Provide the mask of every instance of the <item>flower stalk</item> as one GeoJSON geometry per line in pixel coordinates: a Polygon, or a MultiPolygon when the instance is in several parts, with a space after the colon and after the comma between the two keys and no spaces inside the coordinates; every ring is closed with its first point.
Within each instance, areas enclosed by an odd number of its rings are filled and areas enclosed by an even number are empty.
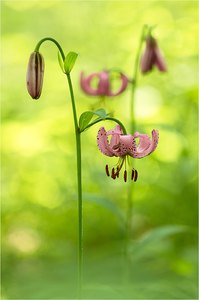
{"type": "MultiPolygon", "coordinates": [[[[59,43],[55,39],[47,37],[40,40],[36,46],[35,49],[36,57],[41,57],[39,50],[42,43],[46,41],[50,41],[54,43],[57,47],[61,55],[61,57],[64,63],[65,71],[64,73],[66,74],[70,93],[73,115],[75,131],[76,141],[76,149],[77,171],[77,175],[78,197],[78,283],[77,281],[78,289],[77,287],[78,293],[78,298],[81,299],[82,297],[82,280],[83,266],[82,268],[83,262],[83,220],[82,197],[82,179],[81,156],[81,133],[79,129],[76,110],[75,99],[73,89],[70,73],[75,62],[77,54],[73,52],[68,52],[70,53],[66,57],[59,43]],[[65,60],[68,58],[68,61],[65,60]]],[[[41,95],[41,88],[38,94],[41,95]]],[[[27,86],[28,89],[28,83],[27,86]]]]}
{"type": "Polygon", "coordinates": [[[81,152],[81,133],[79,129],[76,110],[74,94],[72,84],[70,73],[68,75],[67,73],[67,78],[68,82],[72,105],[73,114],[74,120],[75,131],[76,141],[76,148],[77,168],[77,172],[78,194],[78,295],[79,299],[81,299],[82,293],[82,282],[83,260],[83,217],[82,196],[82,173],[81,152]]]}
{"type": "MultiPolygon", "coordinates": [[[[144,25],[142,29],[138,46],[135,58],[133,73],[132,78],[131,94],[130,105],[130,132],[135,132],[136,128],[135,113],[135,93],[137,85],[138,79],[138,75],[139,65],[142,47],[145,39],[146,32],[148,29],[148,25],[144,25]]],[[[124,247],[124,255],[125,265],[124,280],[128,280],[129,274],[129,266],[128,251],[128,247],[131,234],[132,221],[133,209],[133,189],[130,181],[128,186],[127,197],[126,219],[126,225],[124,247]]]]}
{"type": "Polygon", "coordinates": [[[131,94],[130,109],[130,132],[134,132],[136,128],[135,119],[134,105],[135,103],[135,91],[137,86],[138,76],[139,63],[140,59],[141,51],[143,43],[145,39],[146,31],[148,28],[147,24],[146,26],[145,24],[142,29],[140,38],[136,55],[134,65],[132,80],[131,94]]]}

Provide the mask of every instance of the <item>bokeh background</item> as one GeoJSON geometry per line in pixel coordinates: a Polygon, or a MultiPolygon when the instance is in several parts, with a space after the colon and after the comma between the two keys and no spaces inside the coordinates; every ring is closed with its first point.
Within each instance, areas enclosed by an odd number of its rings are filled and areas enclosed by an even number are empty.
{"type": "MultiPolygon", "coordinates": [[[[46,67],[42,97],[37,102],[31,99],[26,90],[25,80],[28,59],[36,44],[41,38],[49,36],[57,39],[66,53],[72,50],[80,53],[72,75],[79,116],[83,111],[98,108],[98,99],[86,96],[79,88],[79,74],[83,69],[87,74],[107,68],[118,68],[131,77],[133,71],[135,56],[143,24],[156,25],[154,32],[168,64],[168,72],[163,74],[156,70],[144,76],[139,73],[135,104],[137,130],[150,134],[153,127],[160,131],[160,141],[157,149],[151,156],[135,162],[140,178],[133,186],[134,209],[132,223],[132,240],[129,247],[130,269],[128,284],[123,289],[123,244],[127,189],[127,185],[122,180],[114,181],[105,176],[104,164],[114,164],[117,160],[102,156],[96,145],[97,125],[82,134],[84,226],[84,297],[90,299],[197,299],[197,111],[197,60],[198,14],[197,1],[34,1],[1,1],[2,27],[2,166],[3,170],[2,191],[2,275],[3,290],[2,299],[73,299],[76,293],[77,259],[77,203],[75,141],[70,99],[66,79],[60,69],[57,59],[57,49],[50,41],[42,45],[41,52],[45,58],[46,67]]],[[[120,96],[105,101],[105,109],[123,122],[129,128],[130,88],[120,96]]],[[[114,125],[107,121],[103,125],[108,129],[114,125]]]]}

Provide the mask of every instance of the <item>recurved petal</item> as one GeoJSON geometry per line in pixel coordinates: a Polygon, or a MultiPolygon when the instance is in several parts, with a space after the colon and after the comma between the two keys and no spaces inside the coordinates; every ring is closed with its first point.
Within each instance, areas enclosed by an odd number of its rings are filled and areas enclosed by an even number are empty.
{"type": "Polygon", "coordinates": [[[110,147],[113,148],[117,146],[119,142],[120,138],[120,135],[124,134],[123,133],[122,129],[118,124],[114,129],[107,131],[107,136],[111,135],[110,143],[110,147]]]}
{"type": "Polygon", "coordinates": [[[97,142],[99,149],[104,155],[109,156],[114,156],[114,154],[109,144],[108,140],[107,133],[104,127],[101,127],[98,132],[97,138],[97,142]]]}
{"type": "Polygon", "coordinates": [[[137,131],[134,135],[134,138],[138,138],[139,140],[137,147],[136,145],[136,150],[133,155],[134,158],[142,158],[148,155],[153,152],[156,148],[158,143],[159,135],[158,130],[153,130],[152,133],[152,141],[149,136],[145,134],[141,134],[138,132],[137,131]]]}
{"type": "Polygon", "coordinates": [[[93,73],[90,75],[86,77],[85,77],[83,72],[81,72],[80,77],[80,85],[83,91],[87,94],[93,96],[95,96],[99,95],[98,90],[98,88],[94,89],[91,85],[91,81],[92,81],[94,77],[99,77],[99,74],[97,73],[93,73]]]}
{"type": "Polygon", "coordinates": [[[107,130],[107,135],[112,135],[116,134],[120,135],[124,133],[123,132],[122,129],[120,125],[116,125],[116,127],[115,128],[108,131],[107,130]]]}
{"type": "Polygon", "coordinates": [[[98,89],[98,94],[104,96],[108,95],[109,91],[109,77],[108,72],[104,71],[103,71],[99,73],[99,81],[97,91],[98,89]]]}
{"type": "Polygon", "coordinates": [[[121,84],[118,90],[119,91],[113,92],[109,89],[108,94],[106,95],[111,96],[116,96],[120,94],[127,88],[129,80],[127,76],[126,76],[122,73],[120,73],[120,78],[121,84]]]}

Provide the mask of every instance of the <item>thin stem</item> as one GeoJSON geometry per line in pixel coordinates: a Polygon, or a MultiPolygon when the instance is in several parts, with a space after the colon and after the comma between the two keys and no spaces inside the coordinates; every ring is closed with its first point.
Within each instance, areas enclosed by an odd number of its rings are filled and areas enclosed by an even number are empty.
{"type": "Polygon", "coordinates": [[[82,198],[82,177],[81,156],[81,134],[78,126],[76,109],[74,96],[71,78],[69,73],[68,75],[67,73],[67,78],[70,92],[74,121],[76,140],[76,147],[77,167],[77,174],[78,194],[78,295],[79,299],[81,299],[82,293],[82,281],[83,261],[83,219],[82,198]]]}
{"type": "Polygon", "coordinates": [[[85,131],[87,129],[95,124],[96,124],[102,121],[110,120],[116,122],[118,124],[119,124],[123,131],[123,135],[124,133],[126,136],[127,132],[124,126],[118,119],[111,117],[106,117],[105,119],[101,119],[97,120],[92,123],[91,123],[84,128],[81,132],[85,131]]]}
{"type": "Polygon", "coordinates": [[[133,74],[133,79],[131,93],[130,110],[130,132],[134,132],[135,130],[136,125],[135,122],[134,102],[135,102],[135,90],[137,86],[138,76],[138,71],[140,56],[142,46],[145,36],[145,32],[148,27],[147,25],[144,25],[142,29],[142,30],[138,47],[135,59],[133,74]]]}
{"type": "MultiPolygon", "coordinates": [[[[82,293],[82,275],[83,255],[83,224],[82,203],[82,178],[81,157],[81,138],[79,129],[78,125],[75,101],[73,90],[72,83],[70,76],[70,74],[66,74],[68,82],[71,99],[73,114],[75,130],[76,142],[76,147],[77,169],[77,174],[78,196],[78,298],[81,299],[82,293]]],[[[63,61],[65,60],[65,55],[59,43],[54,39],[50,37],[46,37],[46,38],[41,39],[38,43],[35,48],[35,52],[39,52],[39,49],[43,42],[48,41],[48,40],[54,43],[57,47],[62,57],[63,61]]]]}
{"type": "Polygon", "coordinates": [[[39,52],[39,49],[41,45],[43,42],[48,40],[54,43],[58,48],[61,54],[63,61],[65,60],[65,55],[62,49],[62,48],[58,42],[54,39],[50,37],[46,37],[46,38],[41,39],[38,43],[35,48],[35,52],[39,52]]]}
{"type": "MultiPolygon", "coordinates": [[[[136,130],[135,113],[134,109],[135,99],[135,91],[137,86],[138,78],[138,73],[139,67],[140,57],[142,46],[145,36],[146,29],[148,29],[148,25],[144,25],[142,29],[140,38],[136,55],[135,60],[133,73],[132,84],[131,94],[130,109],[130,132],[133,134],[136,130]]],[[[128,259],[128,246],[131,234],[132,225],[133,205],[133,200],[132,202],[133,195],[133,191],[132,186],[130,183],[128,187],[127,197],[127,201],[126,220],[126,234],[124,242],[124,250],[125,268],[125,272],[124,277],[125,281],[128,280],[129,274],[129,267],[130,263],[128,259]]]]}

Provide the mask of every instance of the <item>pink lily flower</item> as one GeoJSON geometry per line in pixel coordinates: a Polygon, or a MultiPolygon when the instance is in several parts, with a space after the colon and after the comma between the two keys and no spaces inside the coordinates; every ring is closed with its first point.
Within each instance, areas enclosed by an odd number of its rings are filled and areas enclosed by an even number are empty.
{"type": "Polygon", "coordinates": [[[112,96],[116,96],[122,93],[127,87],[129,81],[127,77],[122,73],[120,73],[120,77],[119,79],[121,84],[120,85],[119,89],[116,91],[112,91],[111,89],[110,72],[106,71],[104,71],[97,73],[93,73],[86,77],[83,72],[81,72],[80,77],[80,85],[83,91],[87,94],[93,96],[107,96],[111,97],[112,96]],[[98,83],[97,81],[97,86],[94,88],[92,83],[97,77],[98,83]]]}
{"type": "Polygon", "coordinates": [[[167,70],[167,68],[165,60],[158,46],[157,42],[152,36],[148,36],[146,40],[146,46],[145,50],[141,59],[141,69],[142,73],[146,73],[152,70],[152,69],[155,64],[157,68],[162,72],[166,72],[167,70]]]}
{"type": "MultiPolygon", "coordinates": [[[[98,132],[97,139],[97,143],[100,151],[105,155],[111,157],[115,156],[120,158],[115,168],[112,168],[111,177],[114,179],[119,176],[119,174],[125,162],[124,179],[126,183],[127,179],[126,160],[128,156],[135,158],[142,158],[152,153],[156,149],[158,142],[159,134],[157,130],[152,130],[152,139],[147,135],[136,132],[132,135],[130,134],[124,135],[121,128],[118,124],[113,130],[106,131],[104,127],[101,127],[98,132]],[[138,139],[138,142],[135,140],[138,139]]],[[[138,176],[138,172],[133,168],[131,171],[131,180],[137,181],[138,176]]],[[[110,176],[108,164],[105,168],[107,176],[110,176]]]]}

